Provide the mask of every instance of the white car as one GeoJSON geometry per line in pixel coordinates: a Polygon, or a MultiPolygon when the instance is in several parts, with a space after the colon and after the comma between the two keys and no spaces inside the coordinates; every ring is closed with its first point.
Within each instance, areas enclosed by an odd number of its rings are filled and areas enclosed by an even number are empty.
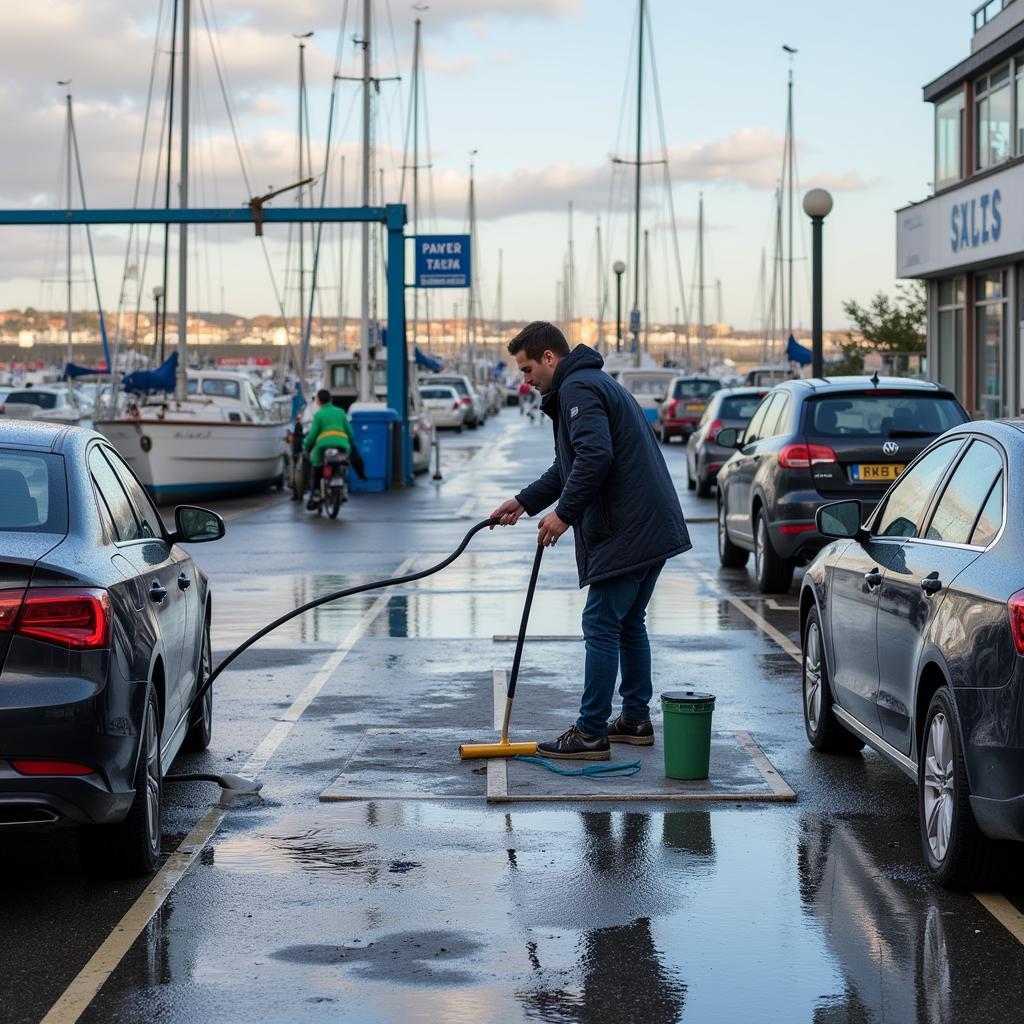
{"type": "Polygon", "coordinates": [[[0,407],[0,416],[15,419],[28,419],[70,425],[78,425],[85,419],[92,415],[93,409],[91,404],[67,385],[60,384],[51,386],[33,387],[11,390],[0,407]]]}
{"type": "Polygon", "coordinates": [[[466,407],[462,402],[459,394],[453,386],[445,384],[426,384],[420,386],[419,391],[424,408],[428,410],[435,426],[439,429],[453,429],[460,433],[463,429],[467,417],[466,407]]]}
{"type": "Polygon", "coordinates": [[[486,405],[482,396],[467,376],[451,374],[439,374],[426,377],[421,383],[429,386],[444,384],[455,388],[459,395],[461,403],[466,407],[466,414],[465,425],[473,429],[484,423],[487,417],[486,405]]]}

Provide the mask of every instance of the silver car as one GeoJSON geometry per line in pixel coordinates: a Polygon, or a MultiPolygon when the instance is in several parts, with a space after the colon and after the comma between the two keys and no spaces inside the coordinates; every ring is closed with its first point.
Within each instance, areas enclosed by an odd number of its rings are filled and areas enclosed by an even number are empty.
{"type": "Polygon", "coordinates": [[[455,388],[459,395],[461,403],[466,407],[466,414],[465,425],[471,429],[475,429],[486,421],[487,413],[484,399],[467,376],[454,374],[440,374],[431,376],[423,380],[422,384],[431,386],[444,384],[455,388]]]}
{"type": "Polygon", "coordinates": [[[424,408],[429,412],[435,426],[439,429],[453,429],[458,432],[462,432],[466,419],[466,407],[462,402],[455,387],[445,384],[420,385],[419,392],[424,408]]]}

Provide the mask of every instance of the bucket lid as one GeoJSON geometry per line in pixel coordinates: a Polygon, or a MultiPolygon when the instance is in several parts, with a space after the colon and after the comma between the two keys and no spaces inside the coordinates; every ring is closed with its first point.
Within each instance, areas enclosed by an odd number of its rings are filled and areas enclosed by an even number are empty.
{"type": "Polygon", "coordinates": [[[688,691],[673,691],[662,693],[661,698],[662,703],[690,705],[697,705],[714,704],[716,699],[714,695],[708,693],[686,690],[688,691]]]}

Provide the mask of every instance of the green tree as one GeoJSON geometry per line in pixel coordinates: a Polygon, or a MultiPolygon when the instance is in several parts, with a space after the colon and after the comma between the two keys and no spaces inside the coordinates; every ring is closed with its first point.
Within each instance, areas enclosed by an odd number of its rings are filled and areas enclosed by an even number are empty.
{"type": "Polygon", "coordinates": [[[899,284],[894,298],[879,290],[865,306],[854,300],[848,300],[843,303],[843,309],[855,330],[847,332],[847,341],[840,344],[841,358],[830,365],[830,373],[837,374],[863,372],[864,355],[871,351],[895,353],[912,353],[926,351],[926,316],[927,310],[926,287],[923,281],[915,281],[907,285],[899,284]]]}

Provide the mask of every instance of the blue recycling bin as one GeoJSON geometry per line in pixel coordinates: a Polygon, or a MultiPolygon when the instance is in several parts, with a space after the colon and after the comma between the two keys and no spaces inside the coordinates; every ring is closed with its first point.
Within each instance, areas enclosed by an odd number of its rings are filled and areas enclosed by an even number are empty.
{"type": "Polygon", "coordinates": [[[361,480],[354,471],[350,471],[349,478],[350,490],[364,492],[382,492],[389,489],[392,472],[392,433],[400,419],[398,412],[390,408],[358,409],[350,415],[356,445],[363,460],[367,480],[361,480]]]}

